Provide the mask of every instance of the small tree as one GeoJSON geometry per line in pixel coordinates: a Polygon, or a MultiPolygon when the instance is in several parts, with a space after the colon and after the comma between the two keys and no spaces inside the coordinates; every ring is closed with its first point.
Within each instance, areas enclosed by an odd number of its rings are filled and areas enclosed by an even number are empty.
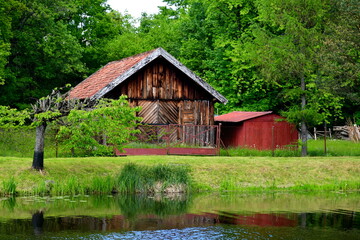
{"type": "Polygon", "coordinates": [[[60,89],[54,89],[51,94],[38,100],[34,105],[32,105],[33,110],[32,117],[33,125],[36,126],[36,137],[33,160],[32,167],[37,170],[42,170],[44,167],[44,149],[45,131],[48,124],[58,119],[68,115],[72,109],[81,109],[87,107],[91,107],[95,102],[88,99],[81,101],[77,99],[72,99],[68,98],[68,93],[64,94],[61,94],[60,89]]]}
{"type": "Polygon", "coordinates": [[[61,127],[57,137],[71,150],[76,149],[84,150],[86,154],[100,154],[98,155],[108,154],[113,151],[114,148],[121,149],[124,144],[131,138],[133,133],[137,132],[135,128],[141,118],[136,117],[136,111],[138,111],[139,107],[132,108],[126,99],[126,96],[121,96],[118,100],[106,99],[101,99],[91,110],[75,109],[71,110],[65,121],[67,122],[61,127]]]}

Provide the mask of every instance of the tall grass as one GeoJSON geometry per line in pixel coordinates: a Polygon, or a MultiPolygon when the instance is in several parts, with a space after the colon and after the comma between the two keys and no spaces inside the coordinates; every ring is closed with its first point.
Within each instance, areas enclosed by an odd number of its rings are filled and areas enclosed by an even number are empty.
{"type": "Polygon", "coordinates": [[[51,192],[54,195],[68,195],[85,194],[86,192],[85,187],[79,180],[76,176],[71,176],[67,178],[61,183],[57,182],[56,181],[53,185],[51,192]]]}
{"type": "Polygon", "coordinates": [[[94,177],[89,188],[89,192],[100,194],[116,192],[115,183],[115,178],[109,175],[101,177],[99,176],[94,177]]]}
{"type": "Polygon", "coordinates": [[[16,190],[17,184],[13,176],[8,179],[3,181],[2,184],[2,190],[1,192],[5,195],[14,195],[16,194],[16,190]]]}
{"type": "Polygon", "coordinates": [[[151,167],[147,166],[141,166],[131,163],[130,164],[126,164],[120,173],[117,178],[117,187],[120,192],[134,193],[136,192],[140,193],[159,192],[184,192],[190,184],[190,180],[189,169],[183,166],[179,165],[156,165],[151,167]]]}
{"type": "MultiPolygon", "coordinates": [[[[119,192],[128,193],[150,193],[163,192],[172,193],[185,192],[189,190],[190,182],[189,168],[181,165],[164,165],[146,166],[131,164],[124,164],[124,166],[118,174],[113,174],[95,171],[86,175],[73,173],[68,174],[62,173],[60,178],[52,178],[46,173],[42,176],[30,170],[27,177],[23,176],[19,179],[26,181],[28,177],[35,182],[28,186],[20,193],[26,195],[67,195],[90,194],[110,194],[119,192]],[[37,180],[33,179],[35,175],[37,180]]],[[[13,176],[3,181],[3,186],[0,190],[0,194],[7,194],[5,195],[15,194],[17,185],[13,176]]]]}

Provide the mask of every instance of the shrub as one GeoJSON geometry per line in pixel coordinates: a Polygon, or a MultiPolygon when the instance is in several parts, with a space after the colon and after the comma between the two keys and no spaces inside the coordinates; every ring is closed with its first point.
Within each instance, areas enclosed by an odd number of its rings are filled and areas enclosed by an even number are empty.
{"type": "Polygon", "coordinates": [[[183,192],[187,190],[187,186],[190,184],[190,180],[189,169],[183,166],[177,165],[159,165],[151,167],[143,166],[139,166],[131,163],[124,166],[117,178],[117,187],[120,192],[183,192]]]}

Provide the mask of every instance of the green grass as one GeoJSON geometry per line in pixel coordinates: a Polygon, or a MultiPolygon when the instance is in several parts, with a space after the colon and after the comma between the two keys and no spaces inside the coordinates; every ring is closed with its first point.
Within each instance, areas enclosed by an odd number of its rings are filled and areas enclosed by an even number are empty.
{"type": "MultiPolygon", "coordinates": [[[[177,179],[176,181],[187,181],[184,173],[172,176],[172,171],[165,170],[165,166],[170,166],[171,170],[178,167],[190,170],[191,186],[191,191],[327,191],[360,190],[360,157],[231,157],[167,156],[129,156],[127,157],[50,158],[45,159],[45,171],[39,172],[31,169],[31,158],[8,157],[0,157],[0,190],[1,194],[8,192],[4,187],[3,182],[9,182],[12,176],[16,186],[16,190],[20,195],[47,194],[58,195],[88,193],[110,193],[115,188],[119,188],[119,180],[120,172],[130,163],[135,163],[140,168],[153,169],[141,177],[143,181],[155,182],[160,180],[156,176],[164,176],[169,179],[177,179]]],[[[133,171],[135,175],[143,170],[133,171]]]]}
{"type": "MultiPolygon", "coordinates": [[[[22,129],[24,128],[6,130],[0,128],[0,156],[27,157],[32,157],[34,149],[35,143],[35,129],[22,129]]],[[[56,157],[56,148],[55,133],[49,126],[46,131],[45,140],[45,157],[56,157]]],[[[58,146],[59,156],[70,156],[69,152],[64,151],[63,147],[58,146]]]]}
{"type": "Polygon", "coordinates": [[[133,193],[142,193],[165,192],[184,192],[187,190],[186,188],[190,183],[189,169],[183,166],[177,165],[164,165],[164,164],[152,166],[140,166],[133,163],[129,163],[124,166],[117,178],[118,188],[120,192],[133,193]]]}
{"type": "MultiPolygon", "coordinates": [[[[353,142],[344,140],[340,140],[328,139],[326,143],[327,151],[325,155],[324,148],[324,140],[308,140],[308,155],[311,156],[360,156],[360,142],[353,142]]],[[[270,150],[259,150],[248,148],[239,147],[235,148],[221,149],[220,155],[225,156],[257,156],[266,157],[270,156],[281,157],[300,157],[300,150],[298,149],[293,150],[292,148],[286,149],[277,149],[273,152],[270,150]]]]}
{"type": "MultiPolygon", "coordinates": [[[[360,156],[360,142],[354,142],[342,140],[336,140],[328,139],[326,142],[327,152],[327,156],[360,156]]],[[[323,156],[325,155],[324,150],[324,141],[322,140],[309,140],[308,143],[308,152],[310,156],[323,156]]]]}
{"type": "MultiPolygon", "coordinates": [[[[35,141],[35,129],[22,129],[8,130],[0,129],[0,156],[7,157],[5,156],[18,157],[32,157],[35,141]]],[[[308,150],[309,156],[360,156],[360,143],[355,143],[350,141],[340,140],[327,140],[327,154],[324,153],[324,140],[308,140],[308,150]]],[[[261,151],[253,149],[239,147],[237,148],[221,149],[221,156],[254,156],[269,157],[274,155],[276,157],[297,157],[301,155],[299,149],[295,150],[287,149],[278,149],[273,152],[270,150],[261,151]]],[[[72,153],[64,148],[61,144],[57,147],[55,139],[55,132],[50,125],[47,129],[45,141],[45,158],[51,158],[55,157],[57,151],[59,157],[71,157],[72,153]]],[[[157,148],[166,147],[166,144],[160,145],[145,143],[130,143],[124,147],[135,148],[157,148]]],[[[79,156],[84,156],[84,153],[75,150],[75,154],[79,156]]],[[[177,145],[174,147],[190,147],[186,145],[177,145]]]]}
{"type": "Polygon", "coordinates": [[[301,153],[297,150],[287,149],[277,149],[273,151],[269,150],[259,150],[250,148],[236,147],[231,147],[233,148],[221,149],[220,154],[222,156],[249,156],[268,157],[272,156],[277,157],[299,157],[301,153]]]}

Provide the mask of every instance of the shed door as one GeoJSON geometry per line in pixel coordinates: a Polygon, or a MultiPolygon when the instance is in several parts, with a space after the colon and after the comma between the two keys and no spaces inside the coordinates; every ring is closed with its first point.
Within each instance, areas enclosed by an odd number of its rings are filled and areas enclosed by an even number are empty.
{"type": "Polygon", "coordinates": [[[139,101],[137,105],[142,107],[141,111],[139,113],[139,117],[143,117],[142,123],[151,124],[178,124],[179,108],[178,110],[177,102],[173,101],[162,101],[158,100],[150,101],[145,100],[143,101],[139,101]]]}

